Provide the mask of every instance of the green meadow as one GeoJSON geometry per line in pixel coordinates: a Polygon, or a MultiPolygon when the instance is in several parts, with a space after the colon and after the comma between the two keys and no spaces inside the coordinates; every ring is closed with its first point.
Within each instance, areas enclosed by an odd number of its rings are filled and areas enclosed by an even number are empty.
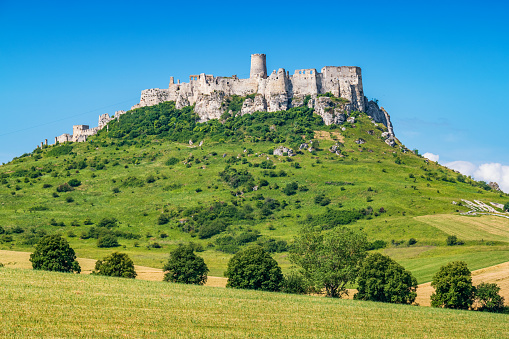
{"type": "Polygon", "coordinates": [[[0,268],[0,317],[2,321],[0,336],[7,338],[30,337],[115,337],[230,338],[358,338],[407,338],[411,337],[448,338],[507,338],[509,323],[506,315],[469,311],[461,311],[327,298],[187,285],[85,275],[79,275],[18,269],[0,268]]]}

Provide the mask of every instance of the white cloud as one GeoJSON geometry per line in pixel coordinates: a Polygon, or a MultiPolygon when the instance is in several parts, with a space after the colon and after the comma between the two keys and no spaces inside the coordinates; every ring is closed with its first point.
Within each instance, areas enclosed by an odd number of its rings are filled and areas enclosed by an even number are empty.
{"type": "Polygon", "coordinates": [[[428,153],[424,153],[423,156],[424,157],[432,161],[437,162],[438,162],[439,158],[439,155],[436,155],[432,153],[426,152],[428,153]]]}
{"type": "Polygon", "coordinates": [[[477,168],[475,165],[469,162],[465,161],[453,161],[455,162],[450,162],[443,165],[451,169],[458,171],[463,174],[469,176],[473,176],[473,175],[477,168]]]}
{"type": "Polygon", "coordinates": [[[501,190],[505,192],[509,193],[509,166],[505,166],[499,163],[488,163],[477,166],[469,162],[465,161],[454,161],[443,165],[447,167],[456,170],[465,175],[471,176],[476,180],[481,180],[487,182],[497,182],[501,190]]]}

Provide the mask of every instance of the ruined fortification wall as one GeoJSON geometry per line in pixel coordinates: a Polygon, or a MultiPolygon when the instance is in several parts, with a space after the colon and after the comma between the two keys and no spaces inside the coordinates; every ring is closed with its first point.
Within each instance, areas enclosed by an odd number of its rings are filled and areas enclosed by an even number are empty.
{"type": "MultiPolygon", "coordinates": [[[[259,94],[263,98],[258,98],[257,107],[262,108],[270,112],[291,108],[291,99],[297,97],[296,102],[300,102],[299,97],[311,96],[315,99],[318,94],[330,92],[336,96],[347,99],[350,103],[343,108],[348,111],[356,110],[365,111],[365,106],[361,72],[359,67],[342,66],[338,67],[332,66],[323,67],[320,73],[314,69],[297,69],[292,76],[282,68],[275,70],[267,77],[266,62],[266,56],[262,54],[252,54],[251,59],[250,79],[240,79],[235,75],[231,77],[215,77],[204,73],[197,75],[191,75],[188,83],[174,82],[173,77],[170,78],[170,83],[168,89],[149,89],[142,91],[140,102],[131,109],[154,105],[166,101],[175,101],[177,108],[197,104],[195,109],[202,122],[222,115],[220,102],[224,97],[232,95],[245,96],[251,94],[259,94]]],[[[254,104],[248,101],[244,111],[248,112],[254,104]]]]}
{"type": "MultiPolygon", "coordinates": [[[[327,66],[322,68],[320,73],[315,69],[298,69],[291,75],[282,68],[274,70],[269,76],[266,69],[266,54],[252,54],[251,59],[250,77],[246,79],[240,79],[235,75],[228,77],[214,76],[203,73],[195,75],[190,75],[188,83],[175,82],[174,77],[170,77],[169,87],[165,89],[154,88],[143,90],[141,94],[140,102],[132,107],[131,110],[141,107],[156,105],[166,101],[174,101],[177,109],[192,105],[196,105],[194,109],[200,118],[201,122],[220,118],[224,111],[224,101],[227,96],[236,95],[244,97],[256,93],[255,99],[248,98],[244,101],[240,114],[251,114],[257,111],[274,112],[304,105],[304,98],[309,95],[308,106],[314,109],[323,119],[325,124],[339,124],[345,121],[349,113],[354,110],[365,112],[372,117],[375,122],[382,123],[388,127],[390,135],[393,135],[392,127],[388,113],[372,101],[367,101],[364,96],[361,71],[360,67],[350,66],[327,66]],[[328,92],[349,102],[339,104],[326,97],[317,97],[328,92]]],[[[87,125],[73,125],[73,135],[63,134],[55,138],[55,142],[77,142],[86,141],[87,137],[95,134],[107,125],[111,120],[119,118],[126,111],[117,111],[113,118],[106,114],[99,116],[98,127],[91,128],[87,125]]]]}

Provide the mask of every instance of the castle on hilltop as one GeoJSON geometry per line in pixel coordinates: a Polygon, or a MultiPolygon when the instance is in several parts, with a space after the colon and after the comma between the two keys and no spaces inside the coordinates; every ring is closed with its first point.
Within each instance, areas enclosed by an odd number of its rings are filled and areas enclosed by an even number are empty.
{"type": "MultiPolygon", "coordinates": [[[[250,78],[241,79],[234,75],[230,77],[216,76],[205,74],[190,75],[188,83],[175,82],[174,77],[170,77],[169,87],[165,89],[154,88],[142,90],[139,104],[132,106],[131,111],[141,107],[155,105],[168,101],[174,101],[177,109],[192,105],[201,122],[220,118],[226,109],[225,100],[232,95],[247,96],[239,114],[251,114],[257,111],[275,112],[305,105],[314,109],[316,113],[322,117],[326,125],[344,123],[351,111],[364,111],[377,123],[382,123],[387,126],[390,135],[394,136],[389,116],[383,108],[379,108],[376,102],[370,101],[364,96],[361,71],[360,67],[350,66],[324,66],[319,73],[316,69],[298,69],[291,75],[281,67],[268,75],[265,54],[251,54],[250,78]],[[329,93],[342,101],[334,100],[325,94],[329,93]]],[[[98,127],[90,128],[86,125],[73,125],[73,135],[65,134],[55,138],[55,143],[71,141],[76,142],[85,141],[88,136],[93,135],[106,126],[110,120],[119,118],[126,111],[116,111],[114,117],[104,114],[100,116],[98,127]]]]}
{"type": "Polygon", "coordinates": [[[343,98],[349,101],[346,110],[353,110],[364,111],[365,106],[361,72],[360,67],[344,66],[327,66],[322,68],[321,73],[313,69],[298,69],[291,75],[282,68],[275,70],[268,76],[265,54],[251,54],[250,78],[241,79],[234,75],[227,77],[208,75],[204,73],[189,76],[189,83],[174,82],[174,78],[170,77],[169,87],[165,89],[154,88],[142,91],[140,102],[131,109],[154,105],[166,101],[175,101],[177,108],[195,104],[195,111],[203,121],[220,117],[222,113],[220,105],[224,97],[232,95],[244,96],[256,94],[255,98],[246,100],[242,114],[257,111],[266,111],[271,112],[285,110],[299,104],[305,96],[309,95],[314,99],[317,95],[329,92],[335,96],[343,98]]]}

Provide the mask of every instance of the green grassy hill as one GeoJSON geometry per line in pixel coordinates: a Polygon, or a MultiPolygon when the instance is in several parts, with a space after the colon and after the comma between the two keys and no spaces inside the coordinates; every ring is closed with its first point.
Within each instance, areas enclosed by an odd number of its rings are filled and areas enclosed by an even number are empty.
{"type": "MultiPolygon", "coordinates": [[[[31,251],[41,235],[58,232],[66,236],[79,257],[99,259],[111,252],[112,248],[99,248],[97,239],[107,233],[115,235],[121,247],[115,249],[128,253],[137,265],[162,267],[171,248],[182,242],[194,242],[209,266],[211,275],[222,276],[230,255],[246,244],[256,242],[272,252],[285,271],[289,267],[287,251],[302,225],[312,224],[326,229],[341,224],[365,232],[371,241],[382,240],[387,245],[381,249],[413,271],[419,282],[428,281],[441,265],[452,260],[463,259],[474,269],[509,261],[509,218],[461,216],[458,212],[469,210],[459,202],[463,199],[505,204],[509,199],[508,195],[490,190],[488,186],[426,160],[400,144],[390,148],[381,138],[386,126],[373,123],[364,113],[355,113],[356,123],[339,126],[324,126],[320,118],[307,108],[293,108],[285,112],[261,113],[239,117],[225,115],[222,122],[197,123],[191,106],[177,111],[171,101],[156,106],[140,108],[125,115],[85,143],[74,143],[45,147],[24,155],[0,167],[0,249],[31,251]],[[296,156],[276,156],[271,153],[280,146],[292,147],[296,156]],[[444,246],[447,235],[455,235],[465,243],[460,246],[444,246]],[[328,151],[334,145],[339,147],[339,155],[328,151]],[[306,142],[313,150],[298,148],[306,142]],[[417,243],[407,245],[412,237],[417,243]]],[[[236,107],[243,98],[234,98],[236,107]]]]}
{"type": "Polygon", "coordinates": [[[39,337],[43,336],[62,337],[151,337],[248,338],[303,337],[338,338],[342,337],[379,338],[414,338],[418,337],[445,338],[500,338],[507,337],[509,326],[507,315],[431,308],[285,294],[176,284],[86,275],[78,275],[18,269],[0,268],[0,304],[0,318],[3,324],[0,330],[1,337],[39,337]]]}

